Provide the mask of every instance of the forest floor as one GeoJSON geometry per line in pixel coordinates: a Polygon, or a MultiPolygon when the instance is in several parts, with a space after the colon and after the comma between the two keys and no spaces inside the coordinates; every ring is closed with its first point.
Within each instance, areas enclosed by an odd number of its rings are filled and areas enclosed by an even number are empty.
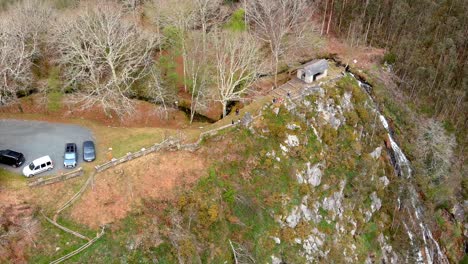
{"type": "Polygon", "coordinates": [[[341,59],[343,63],[348,64],[353,68],[360,70],[369,70],[374,69],[380,65],[386,49],[375,48],[375,47],[362,46],[352,47],[341,40],[334,37],[328,37],[327,44],[323,50],[330,54],[336,54],[340,60],[341,59]]]}
{"type": "Polygon", "coordinates": [[[163,111],[160,107],[145,101],[138,100],[134,100],[135,104],[135,112],[121,119],[117,116],[113,117],[108,116],[100,107],[96,106],[86,109],[82,109],[78,106],[67,105],[68,95],[61,98],[60,106],[56,109],[51,110],[44,101],[44,97],[38,94],[34,94],[20,99],[18,104],[15,104],[8,107],[2,107],[0,112],[2,115],[15,114],[35,114],[37,119],[54,122],[70,122],[71,119],[80,119],[92,121],[105,126],[130,127],[128,128],[144,127],[148,127],[176,129],[187,127],[186,116],[182,111],[169,111],[169,118],[165,119],[163,111]]]}

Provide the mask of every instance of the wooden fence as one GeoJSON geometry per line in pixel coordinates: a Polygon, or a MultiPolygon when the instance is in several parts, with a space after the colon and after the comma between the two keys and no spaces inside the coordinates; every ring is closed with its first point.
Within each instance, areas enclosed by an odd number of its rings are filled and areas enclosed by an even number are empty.
{"type": "Polygon", "coordinates": [[[81,167],[73,171],[67,172],[57,176],[54,176],[46,178],[42,177],[36,180],[29,183],[28,186],[31,187],[36,187],[51,184],[62,181],[77,177],[83,175],[83,170],[81,167]]]}
{"type": "Polygon", "coordinates": [[[150,153],[158,151],[165,149],[165,150],[170,149],[178,149],[179,144],[180,140],[170,138],[172,139],[167,139],[148,148],[143,148],[139,151],[132,153],[128,153],[124,156],[119,158],[115,158],[105,163],[95,166],[96,172],[101,172],[109,168],[126,162],[140,157],[145,156],[150,153]]]}
{"type": "MultiPolygon", "coordinates": [[[[104,228],[102,228],[100,233],[97,234],[95,238],[91,239],[61,225],[57,223],[58,215],[76,201],[90,184],[96,174],[115,166],[151,153],[163,150],[181,150],[194,151],[199,148],[199,146],[205,136],[212,136],[218,133],[218,131],[240,124],[236,123],[222,126],[218,128],[201,133],[198,140],[196,142],[188,144],[180,144],[180,139],[169,138],[148,148],[144,148],[139,151],[133,153],[129,153],[121,158],[113,159],[105,163],[95,166],[95,170],[92,175],[90,175],[79,191],[58,209],[52,220],[43,214],[46,220],[55,226],[66,232],[89,241],[77,249],[51,262],[51,264],[58,264],[78,254],[90,246],[104,235],[104,228]]],[[[82,175],[83,171],[81,167],[78,170],[66,173],[59,176],[52,177],[45,179],[40,179],[29,184],[29,186],[39,186],[65,180],[82,175]]]]}
{"type": "Polygon", "coordinates": [[[174,138],[165,139],[161,143],[157,143],[152,146],[148,148],[143,148],[139,151],[132,153],[128,153],[124,156],[119,158],[115,158],[109,161],[94,167],[97,173],[101,172],[110,168],[134,159],[145,156],[150,153],[157,152],[163,150],[181,150],[194,151],[199,148],[199,146],[204,137],[208,136],[212,136],[216,134],[221,130],[237,125],[238,123],[234,124],[229,124],[222,126],[218,128],[207,131],[201,133],[198,140],[196,142],[187,144],[180,144],[181,140],[174,138]]]}

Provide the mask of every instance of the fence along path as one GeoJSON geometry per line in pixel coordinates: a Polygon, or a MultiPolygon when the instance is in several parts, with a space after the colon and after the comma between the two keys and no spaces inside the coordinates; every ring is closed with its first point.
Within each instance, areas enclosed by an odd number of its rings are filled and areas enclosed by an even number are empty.
{"type": "Polygon", "coordinates": [[[57,264],[62,262],[78,254],[90,246],[105,234],[104,233],[105,228],[103,226],[101,229],[101,232],[96,235],[96,237],[86,243],[76,250],[65,255],[58,259],[51,262],[49,263],[52,264],[57,264]]]}
{"type": "Polygon", "coordinates": [[[92,181],[96,172],[92,172],[94,173],[90,176],[88,178],[84,184],[82,186],[78,192],[74,195],[57,210],[53,218],[53,219],[56,223],[56,220],[60,212],[61,212],[70,206],[73,202],[77,200],[86,189],[87,187],[92,181]]]}
{"type": "Polygon", "coordinates": [[[81,167],[77,169],[76,170],[64,173],[60,175],[46,178],[39,178],[38,180],[32,181],[27,185],[30,187],[36,187],[55,183],[73,178],[80,176],[83,174],[83,170],[81,167]]]}
{"type": "MultiPolygon", "coordinates": [[[[198,140],[194,143],[180,144],[181,140],[176,138],[171,138],[165,139],[161,142],[157,143],[150,147],[142,149],[133,153],[127,153],[124,157],[116,158],[102,164],[95,166],[95,170],[91,176],[89,176],[87,180],[76,194],[72,196],[72,198],[62,205],[56,212],[52,220],[44,215],[47,220],[59,228],[76,236],[83,239],[89,240],[88,242],[76,250],[52,262],[53,264],[59,263],[79,253],[91,245],[101,237],[104,235],[104,226],[99,234],[91,240],[75,231],[71,230],[60,225],[56,221],[58,215],[76,201],[87,188],[95,177],[95,175],[110,168],[134,159],[145,156],[151,153],[163,150],[181,150],[194,151],[198,149],[201,143],[206,136],[211,136],[216,135],[219,131],[239,125],[240,121],[235,123],[227,124],[211,130],[200,133],[198,140]]],[[[289,92],[291,97],[295,98],[299,96],[303,89],[298,82],[294,82],[294,84],[284,84],[293,88],[292,91],[283,87],[279,91],[275,91],[275,95],[285,95],[289,92]]],[[[252,118],[255,119],[262,115],[261,113],[252,118]]]]}
{"type": "MultiPolygon", "coordinates": [[[[78,192],[74,195],[56,211],[53,220],[43,215],[48,221],[63,230],[83,239],[89,240],[88,242],[76,250],[50,263],[57,264],[79,253],[87,248],[104,235],[104,227],[102,227],[101,232],[96,235],[96,237],[91,240],[75,231],[69,229],[60,225],[56,221],[58,215],[76,201],[87,188],[95,177],[95,175],[110,168],[134,159],[145,156],[151,153],[163,150],[181,150],[194,151],[198,149],[201,143],[206,136],[211,136],[216,135],[219,131],[239,125],[240,121],[233,124],[229,124],[207,131],[200,133],[198,140],[194,143],[180,144],[181,140],[176,138],[171,138],[165,139],[161,142],[154,145],[148,148],[144,148],[139,151],[132,153],[127,153],[125,156],[111,160],[102,164],[95,166],[95,170],[92,175],[91,174],[78,192]]],[[[293,98],[299,97],[303,91],[303,84],[302,84],[296,80],[292,80],[279,89],[274,90],[272,93],[280,96],[285,96],[289,93],[290,97],[293,98]]],[[[261,113],[252,118],[255,119],[262,115],[261,113]]],[[[56,177],[64,177],[63,175],[56,177]]]]}
{"type": "MultiPolygon", "coordinates": [[[[78,249],[51,262],[51,264],[58,264],[78,254],[90,246],[105,234],[105,230],[102,226],[101,232],[97,234],[95,238],[91,239],[77,232],[58,224],[56,220],[61,212],[73,204],[87,188],[93,180],[96,174],[115,166],[146,155],[150,153],[165,150],[181,150],[194,151],[199,148],[199,146],[205,136],[210,136],[215,135],[218,131],[235,126],[238,124],[229,124],[204,132],[202,132],[196,142],[187,144],[180,144],[180,139],[172,138],[165,139],[161,142],[154,145],[148,148],[144,148],[139,151],[133,153],[129,153],[121,158],[113,159],[100,165],[95,166],[95,170],[88,178],[77,193],[76,193],[55,212],[53,219],[50,219],[41,212],[44,218],[50,223],[64,231],[74,235],[80,238],[88,241],[78,249]]],[[[81,174],[83,172],[80,167],[81,174]]],[[[63,175],[57,177],[63,177],[63,175]]],[[[54,182],[60,181],[58,180],[54,182]]]]}

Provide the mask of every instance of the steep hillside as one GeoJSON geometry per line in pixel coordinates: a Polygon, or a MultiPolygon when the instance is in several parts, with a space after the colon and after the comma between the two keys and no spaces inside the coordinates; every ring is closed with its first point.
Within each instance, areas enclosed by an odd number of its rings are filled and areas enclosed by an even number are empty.
{"type": "MultiPolygon", "coordinates": [[[[374,104],[352,76],[348,75],[318,87],[309,88],[292,100],[285,98],[284,103],[269,103],[262,108],[258,117],[244,127],[238,127],[207,140],[202,147],[213,151],[220,159],[192,190],[184,192],[175,202],[146,201],[153,206],[142,209],[144,216],[153,219],[146,222],[139,232],[121,241],[128,246],[111,257],[135,258],[162,263],[221,263],[226,262],[249,263],[258,262],[262,263],[349,262],[381,261],[390,262],[415,262],[433,253],[419,249],[426,245],[413,228],[417,228],[400,216],[407,207],[398,204],[402,181],[392,164],[394,152],[386,148],[385,143],[392,144],[376,110],[374,104]],[[166,208],[156,212],[151,208],[166,208]]],[[[105,257],[98,252],[96,259],[105,257]]]]}
{"type": "MultiPolygon", "coordinates": [[[[0,0],[0,118],[72,123],[91,130],[98,155],[93,163],[78,162],[82,167],[71,180],[66,174],[28,179],[19,176],[20,168],[0,167],[0,263],[57,263],[66,260],[71,263],[436,263],[467,262],[468,229],[467,102],[467,0],[402,0],[386,1],[326,0],[104,0],[0,0]],[[313,72],[300,69],[310,60],[322,58],[313,72]],[[297,77],[314,79],[309,85],[297,77]],[[31,180],[42,187],[30,187],[31,180]]],[[[16,139],[17,147],[25,146],[26,165],[36,157],[27,153],[27,140],[40,132],[12,133],[8,140],[0,130],[0,150],[16,139]]],[[[58,144],[70,136],[65,133],[63,140],[44,133],[58,144]]],[[[44,153],[56,152],[47,144],[43,144],[44,153]]],[[[57,155],[52,162],[61,165],[63,159],[57,155]]]]}

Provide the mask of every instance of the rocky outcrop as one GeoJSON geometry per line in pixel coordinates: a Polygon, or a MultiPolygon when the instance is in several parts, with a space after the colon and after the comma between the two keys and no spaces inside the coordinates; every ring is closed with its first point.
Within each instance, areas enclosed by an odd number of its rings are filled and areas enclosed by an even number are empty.
{"type": "Polygon", "coordinates": [[[306,165],[307,166],[306,170],[296,174],[297,178],[297,179],[300,184],[309,184],[314,187],[316,187],[320,185],[323,172],[322,173],[323,167],[324,166],[320,163],[314,164],[316,165],[311,166],[310,162],[307,162],[306,165]]]}

